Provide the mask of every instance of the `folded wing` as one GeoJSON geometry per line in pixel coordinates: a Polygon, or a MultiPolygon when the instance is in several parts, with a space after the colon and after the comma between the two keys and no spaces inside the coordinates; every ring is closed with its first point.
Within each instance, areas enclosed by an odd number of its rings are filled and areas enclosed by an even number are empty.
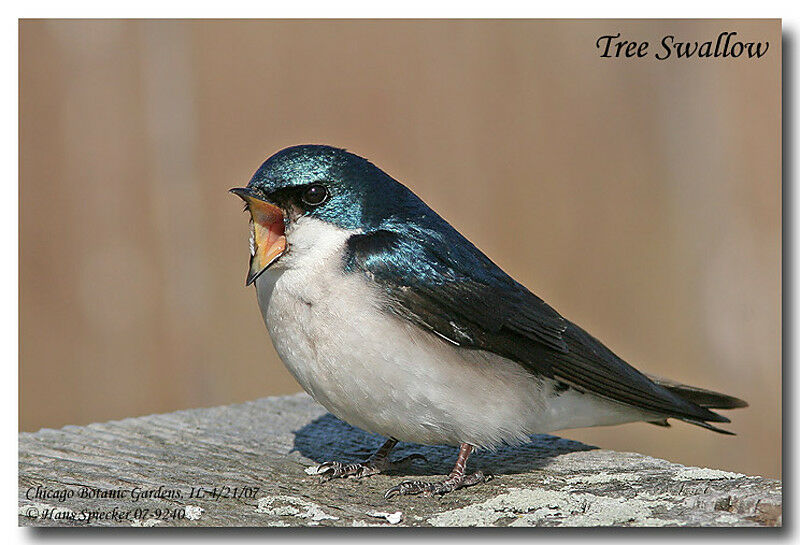
{"type": "Polygon", "coordinates": [[[728,419],[682,397],[675,392],[658,384],[625,362],[584,330],[560,316],[555,310],[514,280],[453,229],[425,229],[418,226],[401,232],[387,229],[352,236],[348,243],[345,267],[349,272],[364,274],[384,289],[388,310],[417,324],[456,345],[489,351],[504,356],[537,373],[566,383],[578,389],[664,417],[675,417],[713,429],[707,422],[729,422],[728,419]]]}

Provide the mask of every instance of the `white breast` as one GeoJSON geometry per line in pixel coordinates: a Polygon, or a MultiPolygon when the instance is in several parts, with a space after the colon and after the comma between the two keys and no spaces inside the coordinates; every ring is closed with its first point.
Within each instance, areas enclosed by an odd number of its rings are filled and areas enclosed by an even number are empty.
{"type": "Polygon", "coordinates": [[[572,427],[612,424],[642,419],[638,412],[572,389],[555,396],[550,380],[538,380],[514,362],[487,352],[460,348],[380,309],[380,291],[360,275],[342,273],[343,244],[354,233],[311,218],[301,218],[286,232],[291,249],[278,263],[256,280],[259,305],[276,350],[299,384],[330,412],[358,428],[402,440],[430,444],[458,444],[464,441],[480,447],[524,440],[527,435],[572,427]]]}

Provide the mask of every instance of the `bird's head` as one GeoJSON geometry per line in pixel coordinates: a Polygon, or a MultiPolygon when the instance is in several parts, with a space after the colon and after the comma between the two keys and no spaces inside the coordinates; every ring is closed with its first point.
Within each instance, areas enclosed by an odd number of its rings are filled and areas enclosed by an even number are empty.
{"type": "Polygon", "coordinates": [[[367,160],[341,149],[323,145],[301,145],[284,149],[267,159],[256,172],[246,187],[230,190],[244,200],[251,215],[250,267],[246,285],[250,284],[290,249],[285,233],[291,223],[302,217],[309,216],[345,229],[366,231],[378,227],[386,221],[403,215],[409,206],[418,206],[422,203],[410,191],[367,160]]]}

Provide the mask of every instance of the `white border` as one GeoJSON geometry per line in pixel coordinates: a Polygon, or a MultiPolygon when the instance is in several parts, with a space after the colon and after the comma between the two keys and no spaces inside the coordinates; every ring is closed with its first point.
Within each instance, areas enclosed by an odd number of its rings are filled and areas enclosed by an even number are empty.
{"type": "MultiPolygon", "coordinates": [[[[783,18],[784,32],[793,37],[792,73],[796,67],[799,20],[797,2],[760,1],[756,2],[706,2],[675,0],[668,2],[563,2],[543,4],[503,0],[488,2],[425,2],[417,0],[387,3],[335,0],[305,0],[293,4],[261,1],[191,2],[167,2],[142,1],[129,5],[107,2],[73,0],[69,2],[44,1],[7,7],[0,21],[0,42],[2,46],[0,73],[6,76],[0,118],[4,129],[2,147],[7,182],[0,207],[0,255],[12,257],[0,270],[2,310],[0,328],[4,356],[2,388],[3,417],[2,480],[0,484],[3,500],[0,509],[4,529],[17,527],[17,444],[18,420],[18,148],[18,29],[17,18],[286,18],[625,18],[783,18]]],[[[351,539],[360,535],[367,539],[384,539],[388,534],[342,532],[319,534],[305,532],[301,535],[270,532],[245,536],[251,540],[282,541],[288,537],[312,540],[351,539]]],[[[549,541],[556,537],[570,539],[567,534],[522,533],[489,535],[481,531],[471,536],[477,538],[549,541]]],[[[137,538],[167,542],[176,538],[205,540],[212,536],[172,532],[168,535],[137,534],[137,538]]],[[[730,539],[734,533],[681,533],[681,541],[730,539]]],[[[13,542],[28,542],[38,536],[29,530],[18,529],[6,534],[13,542]]],[[[785,237],[792,255],[798,254],[798,224],[795,220],[794,230],[785,237]]],[[[571,539],[608,539],[612,534],[601,532],[593,534],[571,534],[571,539]]],[[[793,512],[784,514],[784,519],[794,526],[798,523],[796,502],[790,502],[793,512]]],[[[433,539],[463,539],[469,535],[462,532],[448,534],[437,533],[433,539]]],[[[790,395],[798,390],[798,373],[792,373],[792,383],[783,385],[790,395]]],[[[784,333],[797,340],[800,324],[795,320],[784,333]]],[[[797,211],[800,191],[794,190],[787,210],[797,211]]],[[[643,538],[642,533],[618,532],[612,536],[638,540],[643,538]]],[[[792,138],[785,152],[798,157],[798,139],[792,138]]],[[[799,295],[795,288],[791,301],[783,301],[787,308],[797,308],[799,295]]],[[[674,538],[676,534],[649,533],[647,539],[674,538]]],[[[774,537],[774,533],[748,534],[747,540],[774,537]]],[[[797,109],[797,85],[789,98],[797,109]]],[[[791,127],[796,127],[796,115],[784,121],[791,127]]],[[[784,432],[784,437],[794,437],[795,426],[784,432]]],[[[419,539],[419,534],[406,534],[402,539],[419,539]]],[[[783,476],[786,480],[794,473],[788,470],[783,476]]],[[[88,535],[72,536],[81,541],[88,535]]],[[[796,274],[788,282],[798,283],[796,274]]],[[[99,539],[113,537],[107,533],[99,539]]],[[[791,481],[786,489],[795,487],[791,481]]],[[[788,465],[795,461],[785,458],[788,465]]]]}

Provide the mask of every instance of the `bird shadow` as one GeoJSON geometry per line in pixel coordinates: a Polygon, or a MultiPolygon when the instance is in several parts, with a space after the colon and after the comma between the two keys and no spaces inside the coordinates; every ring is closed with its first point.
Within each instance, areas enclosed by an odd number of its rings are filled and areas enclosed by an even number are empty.
{"type": "MultiPolygon", "coordinates": [[[[344,463],[364,461],[383,444],[386,438],[355,428],[328,413],[316,419],[294,432],[293,450],[317,463],[329,461],[339,461],[344,463]]],[[[578,442],[549,435],[530,435],[530,442],[514,445],[501,445],[494,450],[480,449],[473,454],[469,462],[473,471],[479,470],[496,475],[525,473],[543,467],[554,457],[573,452],[592,450],[598,448],[578,442]]],[[[400,442],[393,451],[392,459],[399,459],[414,453],[422,454],[427,461],[415,461],[411,465],[385,472],[389,475],[410,476],[449,473],[456,461],[457,449],[451,446],[434,446],[400,442]]]]}

